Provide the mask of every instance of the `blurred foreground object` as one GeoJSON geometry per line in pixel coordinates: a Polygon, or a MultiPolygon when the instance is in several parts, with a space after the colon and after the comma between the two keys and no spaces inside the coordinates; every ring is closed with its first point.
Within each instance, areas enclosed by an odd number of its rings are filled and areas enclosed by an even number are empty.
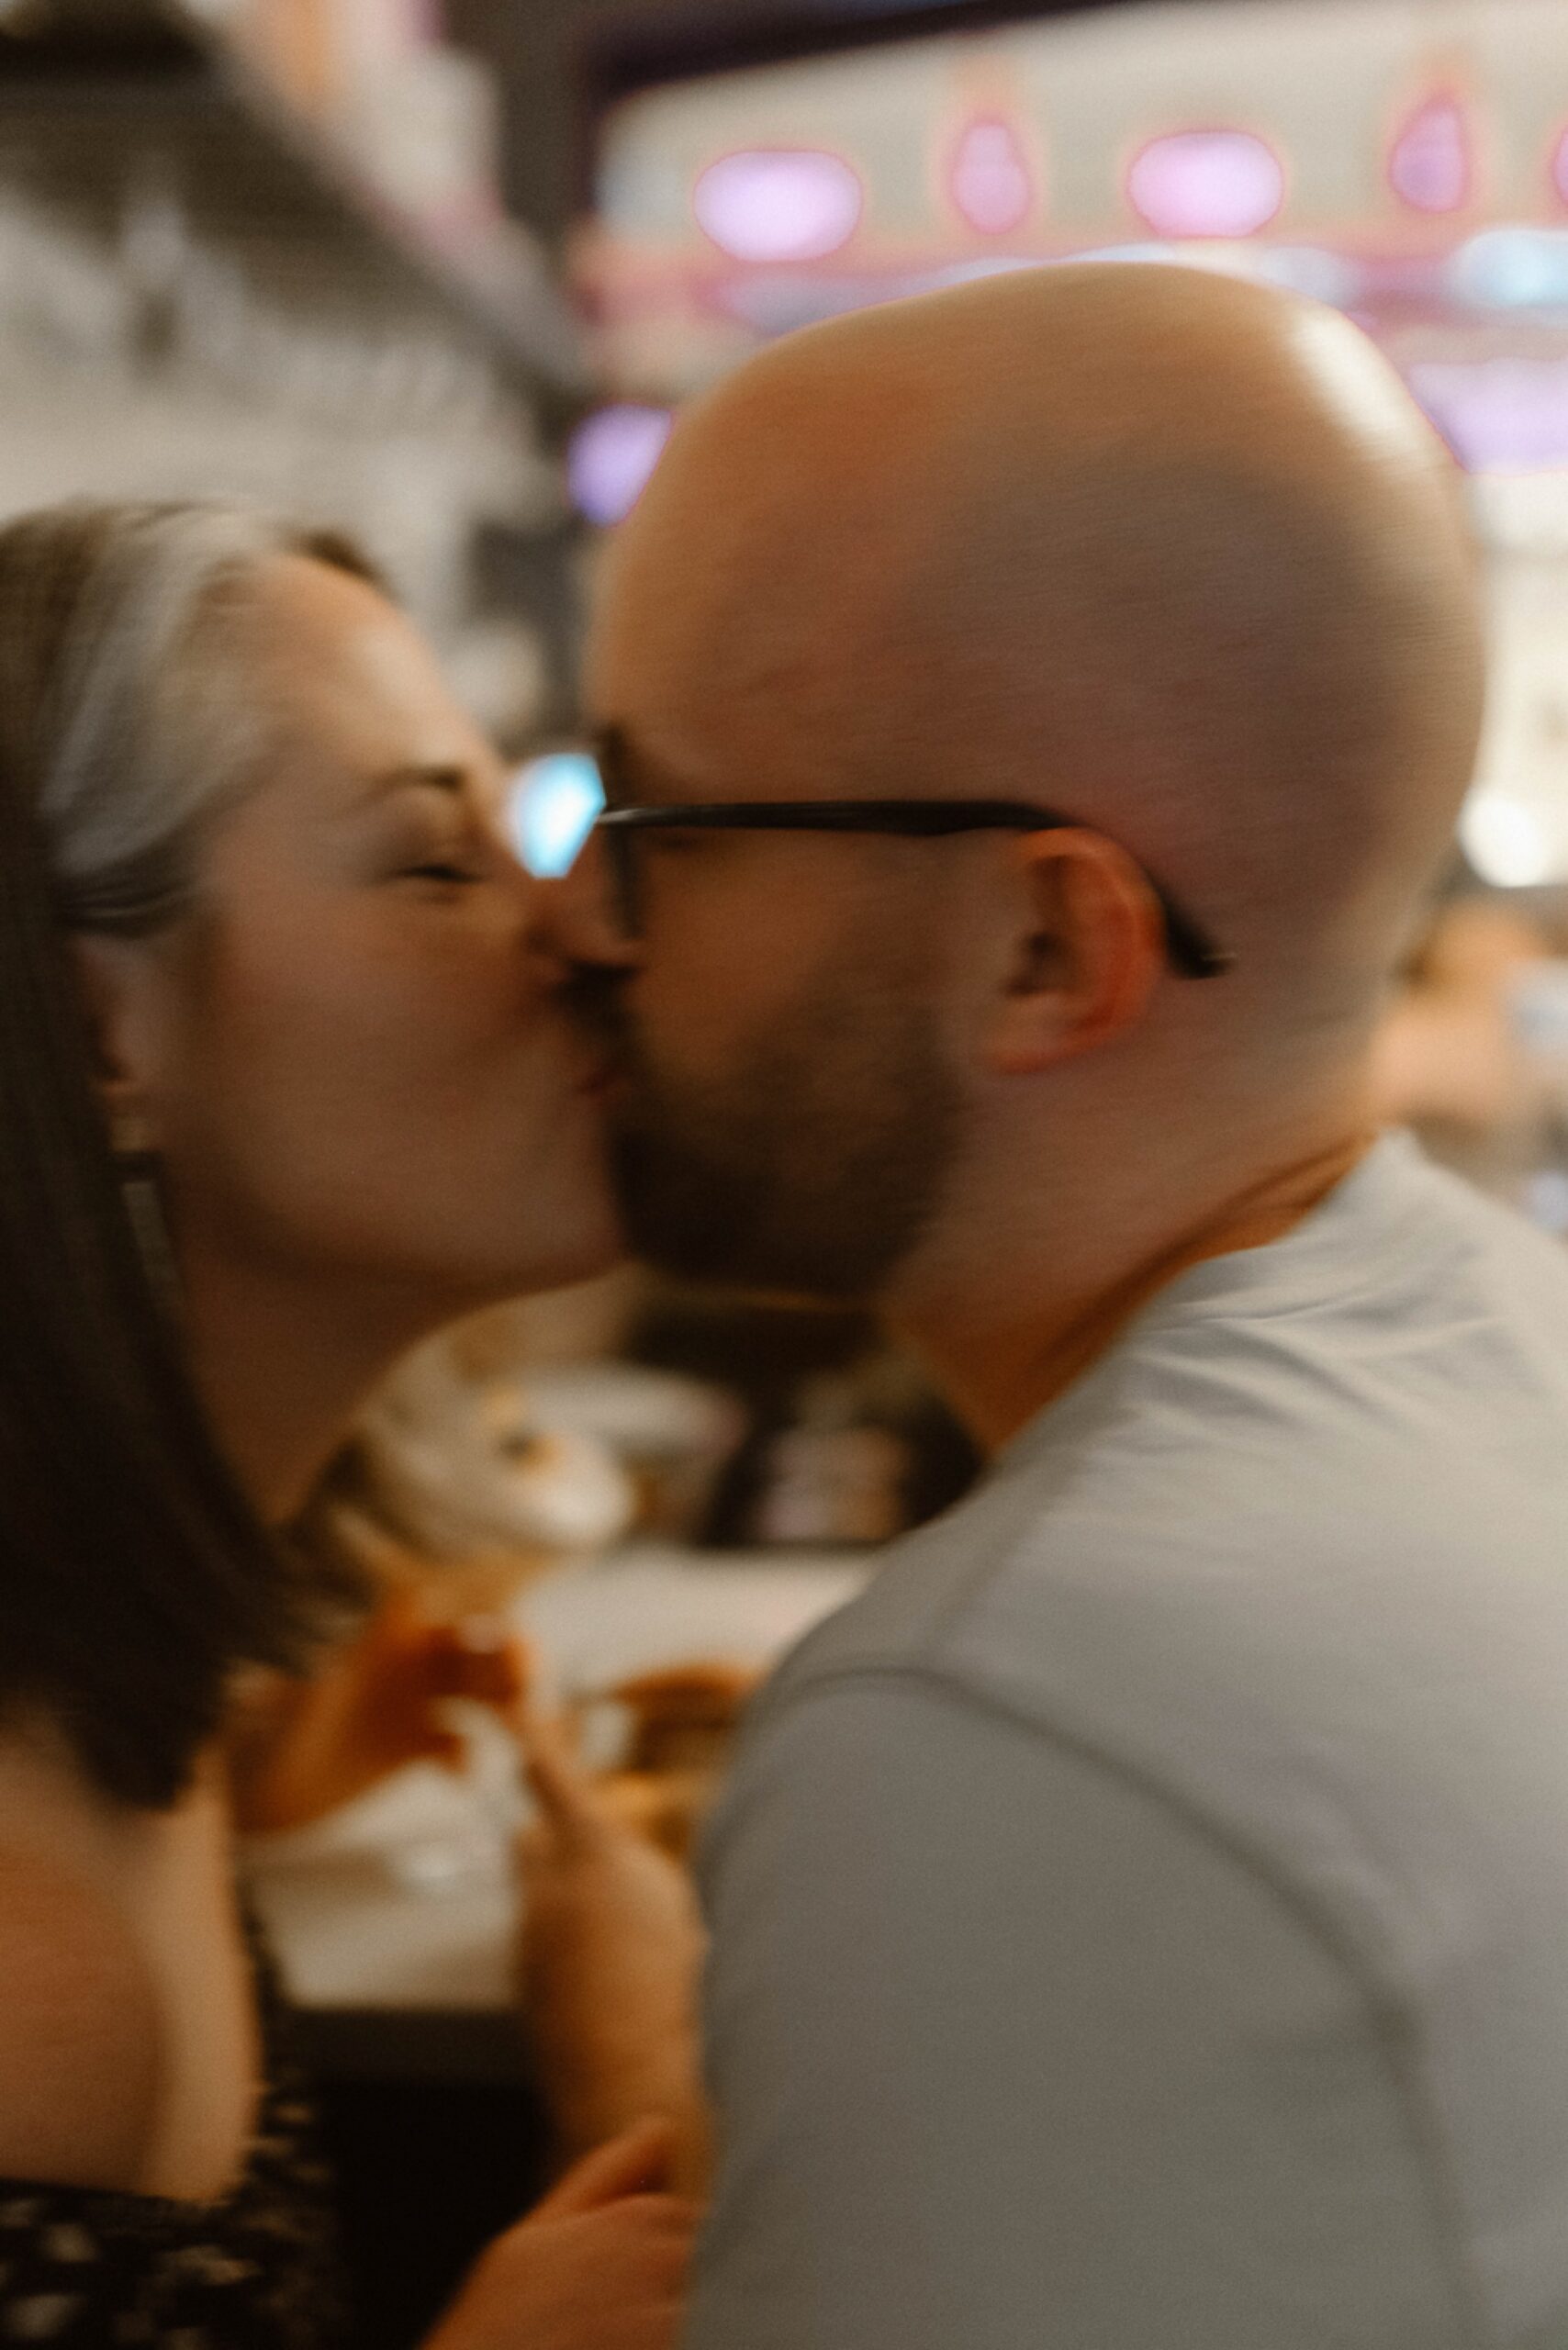
{"type": "Polygon", "coordinates": [[[634,1363],[596,1362],[539,1370],[526,1378],[527,1410],[543,1437],[564,1443],[595,1443],[618,1461],[633,1494],[633,1528],[640,1535],[668,1540],[697,1540],[702,1536],[719,1482],[747,1436],[748,1417],[744,1403],[712,1382],[634,1363]]]}
{"type": "MultiPolygon", "coordinates": [[[[312,2014],[312,2041],[329,2066],[431,2078],[455,2061],[464,2078],[495,2083],[519,2075],[511,1958],[516,1925],[510,1861],[516,1818],[500,1836],[500,1809],[471,1778],[424,1763],[395,1774],[361,1798],[295,1833],[256,1839],[245,1855],[249,1890],[282,1957],[295,2000],[312,2014]],[[438,1882],[409,1865],[409,1855],[477,1847],[483,1837],[489,1859],[438,1882]],[[369,2010],[383,2020],[373,2026],[353,2021],[369,2010]]],[[[543,1704],[578,1717],[591,1768],[613,1770],[624,1761],[633,1723],[607,1691],[701,1658],[733,1658],[745,1673],[760,1675],[827,1614],[866,1587],[870,1566],[861,1554],[784,1561],[644,1545],[623,1549],[586,1572],[567,1571],[530,1584],[510,1617],[528,1644],[543,1704]]]]}
{"type": "Polygon", "coordinates": [[[591,1695],[577,1699],[571,1710],[588,1763],[604,1763],[603,1740],[620,1730],[619,1751],[592,1779],[599,1802],[618,1823],[647,1838],[676,1860],[688,1860],[720,1787],[746,1703],[764,1677],[758,1670],[715,1660],[672,1667],[622,1681],[596,1698],[591,1695]]]}
{"type": "Polygon", "coordinates": [[[1524,1078],[1507,1017],[1508,989],[1515,972],[1547,951],[1542,932],[1523,912],[1497,900],[1477,896],[1462,899],[1439,910],[1413,961],[1403,995],[1389,1018],[1382,1040],[1378,1070],[1381,1109],[1391,1123],[1483,1131],[1512,1114],[1524,1078]]]}
{"type": "Polygon", "coordinates": [[[661,1282],[652,1288],[625,1343],[640,1365],[697,1382],[734,1398],[744,1436],[724,1459],[689,1534],[705,1547],[812,1550],[874,1547],[938,1514],[967,1492],[979,1468],[978,1449],[911,1358],[882,1341],[864,1314],[773,1304],[661,1282]]]}
{"type": "Polygon", "coordinates": [[[1568,959],[1557,958],[1523,964],[1513,975],[1507,994],[1512,1031],[1526,1061],[1529,1088],[1529,1132],[1528,1159],[1519,1203],[1542,1228],[1568,1237],[1568,959]]]}
{"type": "Polygon", "coordinates": [[[509,1712],[528,1685],[528,1658],[524,1644],[498,1626],[431,1624],[407,1596],[385,1605],[361,1636],[330,1656],[308,1682],[269,1678],[241,1703],[228,1749],[237,1826],[243,1834],[272,1834],[301,1828],[355,1799],[392,1773],[421,1760],[462,1768],[469,1752],[464,1740],[443,1718],[443,1708],[459,1700],[509,1712]]]}
{"type": "Polygon", "coordinates": [[[505,1606],[527,1580],[553,1565],[601,1551],[626,1531],[635,1505],[630,1483],[604,1444],[573,1428],[541,1427],[532,1414],[527,1384],[515,1376],[476,1379],[465,1370],[455,1334],[417,1349],[381,1389],[318,1490],[305,1529],[307,1539],[340,1543],[385,1586],[419,1589],[425,1606],[452,1620],[466,1613],[491,1614],[505,1606]]]}
{"type": "Polygon", "coordinates": [[[1545,919],[1510,900],[1478,894],[1460,898],[1438,912],[1383,1033],[1376,1071],[1380,1111],[1392,1123],[1410,1125],[1432,1156],[1556,1232],[1568,1232],[1568,964],[1551,956],[1552,936],[1545,919]]]}
{"type": "MultiPolygon", "coordinates": [[[[599,1551],[621,1535],[632,1513],[632,1491],[612,1460],[588,1438],[535,1432],[516,1385],[469,1379],[449,1337],[417,1349],[382,1390],[319,1483],[293,1539],[350,1569],[380,1600],[369,1626],[306,1682],[275,1683],[253,1693],[236,1734],[235,1785],[241,1826],[254,1832],[294,1829],[323,1816],[410,1762],[435,1761],[464,1771],[487,1790],[498,1816],[507,1815],[512,1779],[509,1742],[493,1718],[521,1698],[529,1668],[507,1615],[521,1588],[548,1569],[599,1551]]],[[[423,1863],[440,1876],[440,1855],[426,1852],[423,1863]]]]}

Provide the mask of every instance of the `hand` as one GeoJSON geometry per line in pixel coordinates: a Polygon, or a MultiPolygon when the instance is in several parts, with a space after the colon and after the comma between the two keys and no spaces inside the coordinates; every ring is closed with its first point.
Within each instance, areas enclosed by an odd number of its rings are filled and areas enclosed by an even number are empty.
{"type": "Polygon", "coordinates": [[[685,2186],[701,2184],[706,2132],[699,2078],[697,1988],[705,1942],[693,1888],[684,1869],[607,1813],[553,1729],[524,1712],[517,1727],[539,1817],[519,1842],[524,1919],[520,1960],[520,1991],[542,2087],[568,2152],[597,2143],[642,2115],[656,2112],[673,2117],[680,2138],[676,2175],[685,2186]]]}
{"type": "Polygon", "coordinates": [[[309,1681],[278,1683],[238,1721],[229,1747],[236,1822],[243,1832],[276,1831],[304,1825],[359,1796],[388,1774],[418,1760],[456,1767],[464,1760],[464,1743],[439,1718],[440,1702],[459,1696],[510,1712],[527,1686],[528,1659],[524,1646],[487,1618],[470,1624],[431,1624],[407,1597],[387,1601],[359,1638],[329,1659],[309,1681]]]}
{"type": "Polygon", "coordinates": [[[633,2132],[582,2163],[531,2216],[491,2245],[424,2350],[672,2350],[683,2313],[684,2285],[698,2215],[695,2208],[658,2190],[667,2177],[672,2151],[668,2127],[655,2122],[633,2132]]]}

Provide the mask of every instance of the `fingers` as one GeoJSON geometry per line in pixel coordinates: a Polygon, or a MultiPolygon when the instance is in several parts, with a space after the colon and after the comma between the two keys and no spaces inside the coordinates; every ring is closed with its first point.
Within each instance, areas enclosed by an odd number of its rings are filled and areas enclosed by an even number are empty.
{"type": "Polygon", "coordinates": [[[667,2188],[677,2154],[676,2133],[669,2121],[652,2118],[589,2155],[575,2166],[531,2216],[531,2223],[594,2211],[633,2197],[659,2193],[667,2188]]]}
{"type": "Polygon", "coordinates": [[[545,1824],[557,1839],[578,1843],[600,1839],[606,1831],[606,1821],[590,1784],[580,1770],[559,1727],[525,1705],[513,1708],[510,1716],[529,1784],[545,1824]]]}
{"type": "Polygon", "coordinates": [[[682,2323],[684,2292],[700,2215],[693,2207],[657,2195],[637,2197],[584,2211],[552,2207],[510,2229],[489,2246],[424,2350],[672,2350],[682,2323]]]}
{"type": "Polygon", "coordinates": [[[662,1668],[622,1681],[606,1694],[635,1710],[728,1724],[743,1710],[764,1676],[756,1667],[719,1661],[695,1661],[681,1665],[662,1668]]]}
{"type": "Polygon", "coordinates": [[[473,1618],[453,1626],[426,1628],[420,1636],[420,1668],[430,1696],[463,1697],[484,1702],[509,1713],[524,1700],[531,1680],[532,1658],[526,1643],[515,1637],[502,1619],[473,1618]]]}

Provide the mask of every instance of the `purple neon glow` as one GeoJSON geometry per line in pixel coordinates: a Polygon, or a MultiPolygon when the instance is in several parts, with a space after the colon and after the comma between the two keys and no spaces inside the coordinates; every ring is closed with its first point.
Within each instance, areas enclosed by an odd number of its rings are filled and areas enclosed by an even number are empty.
{"type": "Polygon", "coordinates": [[[852,237],[863,214],[864,192],[858,173],[842,158],[822,151],[755,150],[733,153],[708,168],[698,181],[692,199],[696,217],[704,232],[728,255],[752,263],[820,260],[840,250],[852,237]]]}
{"type": "Polygon", "coordinates": [[[1463,464],[1472,471],[1533,471],[1568,466],[1568,365],[1560,361],[1500,358],[1479,363],[1421,363],[1410,369],[1410,387],[1463,464]]]}
{"type": "Polygon", "coordinates": [[[1410,117],[1396,138],[1389,157],[1388,176],[1394,192],[1412,208],[1432,215],[1461,209],[1469,199],[1473,177],[1468,122],[1461,104],[1452,96],[1439,96],[1427,101],[1410,117]]]}
{"type": "Polygon", "coordinates": [[[976,230],[988,235],[1005,235],[1016,229],[1027,217],[1035,198],[1034,178],[1020,140],[1013,127],[1000,118],[978,119],[966,129],[953,160],[950,180],[951,196],[959,213],[976,230]]]}
{"type": "Polygon", "coordinates": [[[581,426],[572,441],[567,460],[568,485],[575,506],[593,523],[609,529],[622,520],[636,504],[652,476],[673,428],[674,418],[668,409],[633,404],[619,404],[600,409],[581,426]]]}
{"type": "Polygon", "coordinates": [[[1128,172],[1127,193],[1134,208],[1150,229],[1162,237],[1240,238],[1255,234],[1276,217],[1284,200],[1285,174],[1279,158],[1264,140],[1248,131],[1226,129],[1174,133],[1150,141],[1135,158],[1128,172]]]}

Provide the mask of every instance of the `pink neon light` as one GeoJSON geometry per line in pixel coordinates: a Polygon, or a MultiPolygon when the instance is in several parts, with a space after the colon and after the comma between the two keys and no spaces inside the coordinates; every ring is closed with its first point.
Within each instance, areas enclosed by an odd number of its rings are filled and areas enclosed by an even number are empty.
{"type": "Polygon", "coordinates": [[[602,408],[585,421],[574,437],[567,457],[568,485],[578,510],[599,527],[610,528],[623,520],[635,506],[655,470],[673,428],[674,417],[669,410],[625,402],[602,408]]]}
{"type": "Polygon", "coordinates": [[[1035,196],[1034,178],[1020,141],[1012,126],[998,118],[974,121],[965,132],[955,155],[950,176],[950,191],[957,208],[972,228],[986,235],[1008,234],[1019,227],[1031,210],[1035,196]]]}
{"type": "Polygon", "coordinates": [[[1499,359],[1478,363],[1419,363],[1410,370],[1410,387],[1463,464],[1474,471],[1559,469],[1568,463],[1568,367],[1556,361],[1499,359]]]}
{"type": "Polygon", "coordinates": [[[1151,230],[1163,237],[1240,238],[1255,234],[1276,217],[1284,200],[1285,174],[1279,158],[1264,140],[1249,132],[1226,129],[1176,133],[1152,140],[1135,157],[1127,175],[1127,194],[1133,207],[1151,230]]]}
{"type": "Polygon", "coordinates": [[[1564,129],[1557,142],[1552,163],[1552,177],[1556,192],[1564,203],[1568,205],[1568,129],[1564,129]]]}
{"type": "Polygon", "coordinates": [[[703,172],[694,191],[694,212],[702,229],[723,252],[739,260],[756,263],[816,260],[835,252],[852,238],[864,208],[864,190],[858,174],[843,158],[820,151],[758,150],[735,152],[703,172]]]}
{"type": "Polygon", "coordinates": [[[1450,95],[1429,98],[1414,112],[1398,134],[1389,157],[1388,176],[1394,192],[1412,208],[1432,215],[1462,209],[1471,195],[1473,175],[1469,125],[1462,106],[1450,95]]]}

